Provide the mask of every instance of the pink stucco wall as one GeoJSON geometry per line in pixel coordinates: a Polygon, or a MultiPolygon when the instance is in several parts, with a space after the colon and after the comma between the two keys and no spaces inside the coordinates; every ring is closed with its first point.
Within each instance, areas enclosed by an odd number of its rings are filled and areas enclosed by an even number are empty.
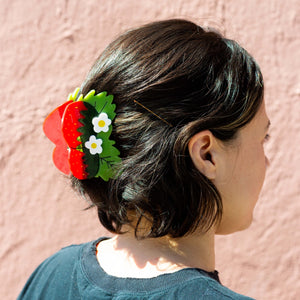
{"type": "Polygon", "coordinates": [[[266,103],[272,126],[270,133],[272,137],[266,148],[271,162],[262,194],[256,209],[254,222],[248,230],[228,236],[217,238],[217,266],[224,284],[237,291],[259,299],[300,299],[299,263],[300,259],[299,229],[300,209],[300,119],[299,52],[300,12],[298,0],[126,0],[91,0],[87,1],[37,0],[1,0],[0,5],[0,56],[1,111],[0,124],[0,182],[1,198],[0,299],[14,299],[30,274],[42,260],[65,245],[88,241],[102,235],[104,231],[98,224],[95,211],[84,212],[85,203],[71,191],[68,181],[56,170],[51,161],[52,145],[42,133],[42,123],[48,112],[64,101],[67,94],[80,84],[97,55],[113,37],[125,29],[150,21],[174,17],[188,18],[202,24],[211,24],[238,41],[253,54],[261,66],[266,82],[266,103]]]}

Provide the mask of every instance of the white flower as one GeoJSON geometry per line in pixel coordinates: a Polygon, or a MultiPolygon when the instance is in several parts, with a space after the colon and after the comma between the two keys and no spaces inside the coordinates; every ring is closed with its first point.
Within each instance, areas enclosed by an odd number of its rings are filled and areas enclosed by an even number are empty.
{"type": "Polygon", "coordinates": [[[94,131],[97,133],[102,132],[100,131],[107,132],[109,129],[109,125],[111,124],[111,120],[108,117],[106,113],[100,113],[98,117],[94,117],[92,120],[92,124],[94,125],[94,131]]]}
{"type": "Polygon", "coordinates": [[[89,139],[89,141],[85,142],[85,147],[89,149],[90,153],[94,155],[94,154],[98,153],[98,154],[102,153],[102,149],[103,150],[101,146],[102,144],[102,139],[95,139],[97,138],[93,135],[91,135],[89,139]]]}

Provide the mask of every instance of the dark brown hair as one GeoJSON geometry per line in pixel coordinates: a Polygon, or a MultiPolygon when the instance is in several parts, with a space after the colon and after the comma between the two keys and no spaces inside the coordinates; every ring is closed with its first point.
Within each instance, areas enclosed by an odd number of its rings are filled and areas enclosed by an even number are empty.
{"type": "Polygon", "coordinates": [[[116,141],[116,147],[121,151],[122,165],[120,175],[115,179],[105,182],[99,178],[80,180],[73,178],[73,185],[92,201],[93,205],[97,207],[100,221],[110,232],[121,233],[124,224],[131,224],[135,228],[136,237],[158,237],[166,235],[180,237],[192,232],[197,228],[204,231],[219,221],[222,215],[222,202],[220,194],[212,182],[195,168],[189,156],[188,145],[190,138],[198,132],[207,129],[211,131],[215,137],[223,141],[229,141],[235,138],[237,131],[252,119],[260,107],[263,96],[263,79],[258,66],[252,57],[234,41],[225,38],[220,34],[211,30],[206,30],[187,20],[167,20],[149,24],[129,31],[119,37],[108,46],[93,66],[81,88],[81,92],[86,95],[92,88],[98,93],[104,91],[114,95],[117,115],[113,125],[112,139],[116,141]],[[147,220],[148,228],[141,228],[142,220],[147,220]]]}

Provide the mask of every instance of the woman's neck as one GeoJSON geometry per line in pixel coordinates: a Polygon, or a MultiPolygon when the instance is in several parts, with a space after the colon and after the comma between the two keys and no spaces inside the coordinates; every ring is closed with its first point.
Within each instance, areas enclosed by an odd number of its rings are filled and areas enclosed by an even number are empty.
{"type": "Polygon", "coordinates": [[[100,264],[105,271],[111,275],[119,277],[140,277],[145,278],[154,277],[166,273],[171,273],[186,268],[199,268],[209,272],[213,271],[215,267],[214,238],[214,233],[210,232],[201,235],[196,233],[180,238],[174,238],[166,237],[137,240],[131,232],[122,235],[118,235],[111,239],[102,242],[97,246],[98,253],[97,257],[100,264]]]}

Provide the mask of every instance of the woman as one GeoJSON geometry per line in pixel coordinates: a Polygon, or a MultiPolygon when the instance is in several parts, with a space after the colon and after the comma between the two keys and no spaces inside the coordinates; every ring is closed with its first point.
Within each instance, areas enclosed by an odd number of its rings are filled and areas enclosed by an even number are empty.
{"type": "Polygon", "coordinates": [[[108,46],[93,66],[81,88],[69,97],[68,101],[54,111],[45,122],[44,129],[46,134],[56,145],[53,158],[56,165],[61,171],[72,175],[73,186],[96,206],[101,224],[116,235],[112,238],[102,238],[86,244],[72,246],[63,249],[42,263],[30,278],[18,299],[184,299],[251,299],[234,292],[221,285],[215,268],[214,239],[215,234],[229,234],[246,228],[251,224],[253,211],[264,180],[266,161],[263,145],[268,136],[267,132],[270,123],[266,114],[263,98],[263,80],[259,67],[251,56],[234,41],[225,38],[215,31],[204,29],[187,20],[168,20],[149,24],[127,32],[119,37],[108,46]]]}

